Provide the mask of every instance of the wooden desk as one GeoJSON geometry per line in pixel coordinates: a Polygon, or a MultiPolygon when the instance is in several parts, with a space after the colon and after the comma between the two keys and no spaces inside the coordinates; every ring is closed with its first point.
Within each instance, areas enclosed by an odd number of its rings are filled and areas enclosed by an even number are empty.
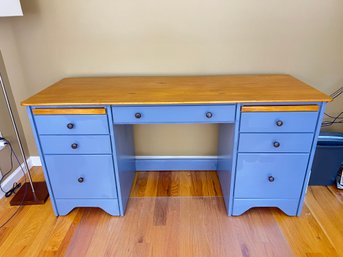
{"type": "Polygon", "coordinates": [[[54,210],[56,215],[65,215],[76,207],[100,207],[112,215],[124,215],[134,175],[137,168],[150,170],[205,169],[212,168],[217,170],[229,215],[239,215],[250,208],[274,206],[279,208],[289,215],[300,215],[307,186],[318,134],[326,102],[331,101],[330,97],[294,78],[287,75],[248,75],[242,76],[141,77],[66,78],[22,102],[27,108],[40,154],[54,210]],[[176,163],[166,159],[153,159],[139,164],[134,155],[132,125],[151,123],[219,123],[219,143],[218,156],[211,160],[180,160],[176,163]]]}

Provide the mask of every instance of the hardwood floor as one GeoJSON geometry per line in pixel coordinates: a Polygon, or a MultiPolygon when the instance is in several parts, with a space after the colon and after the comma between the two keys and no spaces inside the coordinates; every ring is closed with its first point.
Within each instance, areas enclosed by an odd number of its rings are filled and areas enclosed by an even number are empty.
{"type": "Polygon", "coordinates": [[[215,171],[198,171],[194,172],[188,171],[180,171],[172,172],[164,171],[162,172],[137,172],[131,193],[131,197],[142,197],[185,196],[222,196],[220,184],[215,171]]]}
{"type": "MultiPolygon", "coordinates": [[[[87,208],[76,209],[66,216],[55,218],[49,201],[44,205],[23,207],[13,220],[0,230],[0,256],[73,256],[160,257],[216,257],[281,256],[328,257],[343,256],[342,245],[343,247],[343,192],[331,187],[310,187],[306,197],[306,203],[301,217],[288,217],[277,209],[261,208],[253,209],[238,217],[227,217],[216,172],[195,172],[183,171],[181,172],[141,172],[137,174],[125,217],[112,217],[99,209],[87,208]]],[[[9,207],[9,199],[1,199],[0,204],[0,223],[2,224],[18,207],[9,207]]],[[[35,179],[42,179],[41,169],[36,166],[33,170],[35,179]]]]}

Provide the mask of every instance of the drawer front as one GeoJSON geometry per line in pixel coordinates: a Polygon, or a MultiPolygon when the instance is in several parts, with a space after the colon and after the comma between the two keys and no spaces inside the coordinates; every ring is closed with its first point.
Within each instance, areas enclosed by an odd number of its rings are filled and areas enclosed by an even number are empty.
{"type": "Polygon", "coordinates": [[[234,197],[237,198],[253,199],[262,198],[268,199],[287,198],[299,198],[304,180],[308,162],[308,154],[239,154],[238,158],[236,175],[235,192],[234,197]]]}
{"type": "Polygon", "coordinates": [[[41,145],[44,154],[112,154],[111,148],[111,144],[109,135],[85,136],[68,135],[66,136],[40,136],[41,145]]]}
{"type": "Polygon", "coordinates": [[[314,132],[316,125],[318,116],[318,112],[242,112],[241,115],[241,121],[240,132],[303,132],[314,132]]]}
{"type": "Polygon", "coordinates": [[[37,130],[39,135],[50,134],[109,134],[108,120],[106,115],[35,115],[34,118],[36,124],[37,130]]]}
{"type": "Polygon", "coordinates": [[[239,141],[239,152],[270,152],[274,153],[283,152],[299,152],[306,153],[310,152],[313,140],[313,133],[296,134],[284,133],[283,134],[277,133],[261,134],[257,134],[241,133],[239,141]]]}
{"type": "Polygon", "coordinates": [[[227,123],[235,121],[235,113],[236,105],[201,105],[199,106],[167,106],[149,107],[139,106],[117,107],[112,108],[114,123],[121,124],[133,124],[156,123],[227,123]]]}
{"type": "Polygon", "coordinates": [[[50,155],[45,156],[45,160],[53,191],[56,198],[117,198],[113,164],[111,156],[93,155],[82,155],[78,156],[68,155],[50,155]]]}

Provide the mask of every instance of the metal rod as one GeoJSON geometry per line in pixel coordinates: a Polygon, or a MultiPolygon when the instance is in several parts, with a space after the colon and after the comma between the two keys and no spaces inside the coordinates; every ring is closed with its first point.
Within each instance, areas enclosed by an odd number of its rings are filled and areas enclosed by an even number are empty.
{"type": "Polygon", "coordinates": [[[34,188],[32,179],[27,161],[23,147],[22,142],[20,137],[15,119],[13,113],[9,100],[8,95],[6,89],[4,85],[3,79],[1,73],[0,74],[0,82],[2,89],[3,93],[6,103],[10,116],[13,127],[16,135],[21,153],[25,167],[27,170],[29,181],[32,191],[34,198],[36,199],[35,189],[34,188]]]}

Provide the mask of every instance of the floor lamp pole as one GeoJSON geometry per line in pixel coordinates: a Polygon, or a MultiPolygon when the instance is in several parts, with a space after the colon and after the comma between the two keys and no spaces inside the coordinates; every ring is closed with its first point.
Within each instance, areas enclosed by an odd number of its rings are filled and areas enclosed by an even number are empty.
{"type": "Polygon", "coordinates": [[[31,191],[27,190],[27,188],[23,189],[25,187],[27,187],[27,183],[24,184],[18,192],[12,199],[10,203],[12,205],[41,204],[45,202],[48,197],[48,193],[47,191],[45,182],[39,182],[33,183],[32,179],[24,150],[16,122],[14,117],[13,112],[4,83],[2,76],[0,72],[0,83],[7,107],[16,136],[19,146],[25,167],[27,171],[28,178],[31,189],[31,191]],[[38,187],[38,191],[39,197],[37,197],[35,186],[38,187]]]}

